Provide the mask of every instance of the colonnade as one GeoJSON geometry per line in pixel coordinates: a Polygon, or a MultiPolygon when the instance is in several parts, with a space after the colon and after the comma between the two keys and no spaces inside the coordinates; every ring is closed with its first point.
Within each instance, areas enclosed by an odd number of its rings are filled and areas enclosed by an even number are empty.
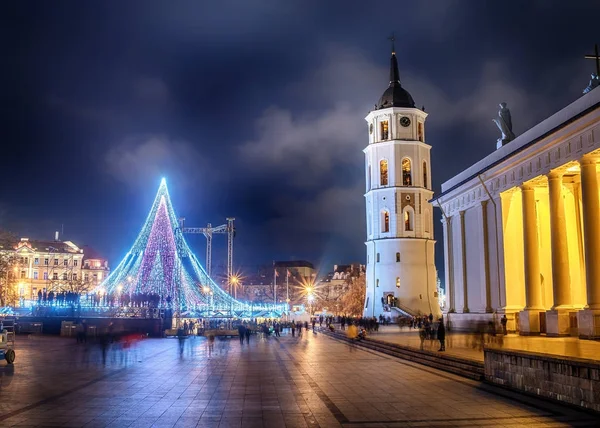
{"type": "MultiPolygon", "coordinates": [[[[597,159],[589,154],[579,160],[581,184],[581,210],[582,214],[586,293],[586,306],[578,315],[579,336],[595,337],[600,334],[598,322],[600,315],[600,209],[598,189],[598,179],[596,167],[597,159]]],[[[581,306],[575,307],[572,296],[566,219],[563,192],[563,178],[564,170],[554,170],[547,175],[550,215],[550,232],[553,306],[550,311],[546,312],[547,333],[553,335],[566,335],[570,333],[569,311],[580,310],[581,306]]],[[[542,294],[540,260],[540,251],[534,187],[529,183],[525,183],[521,186],[522,202],[525,285],[526,306],[519,316],[521,334],[536,334],[540,332],[540,313],[546,311],[542,302],[542,294]]]]}

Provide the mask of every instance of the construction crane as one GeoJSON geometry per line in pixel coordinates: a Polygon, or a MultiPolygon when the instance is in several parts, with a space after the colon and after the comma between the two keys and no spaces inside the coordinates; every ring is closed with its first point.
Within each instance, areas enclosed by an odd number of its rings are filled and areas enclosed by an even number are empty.
{"type": "MultiPolygon", "coordinates": [[[[199,228],[193,227],[184,227],[185,217],[179,218],[180,228],[182,233],[195,234],[203,234],[206,238],[207,242],[206,251],[206,267],[208,276],[211,277],[212,253],[212,240],[213,234],[228,234],[227,251],[227,280],[228,288],[231,288],[231,279],[233,275],[233,240],[235,233],[234,222],[235,218],[227,218],[227,223],[219,226],[213,227],[209,222],[206,227],[199,228]]],[[[232,291],[229,289],[230,295],[232,291]]]]}

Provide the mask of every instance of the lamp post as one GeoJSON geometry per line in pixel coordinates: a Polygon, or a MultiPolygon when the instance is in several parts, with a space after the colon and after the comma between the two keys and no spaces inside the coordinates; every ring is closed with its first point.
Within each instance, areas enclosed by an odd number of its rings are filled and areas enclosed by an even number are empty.
{"type": "Polygon", "coordinates": [[[311,291],[307,296],[307,300],[309,305],[309,314],[312,318],[312,305],[314,301],[315,298],[311,291]]]}
{"type": "Polygon", "coordinates": [[[239,277],[235,275],[231,275],[229,279],[231,289],[232,287],[233,289],[234,298],[237,299],[237,287],[240,281],[240,279],[239,277]]]}

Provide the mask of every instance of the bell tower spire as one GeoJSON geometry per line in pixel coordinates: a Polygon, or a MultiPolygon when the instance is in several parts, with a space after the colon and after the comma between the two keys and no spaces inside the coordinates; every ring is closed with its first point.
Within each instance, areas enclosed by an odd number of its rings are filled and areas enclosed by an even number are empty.
{"type": "Polygon", "coordinates": [[[394,34],[388,38],[391,42],[391,46],[392,50],[391,54],[390,77],[390,87],[396,85],[400,86],[399,70],[396,56],[395,51],[395,38],[394,34]]]}

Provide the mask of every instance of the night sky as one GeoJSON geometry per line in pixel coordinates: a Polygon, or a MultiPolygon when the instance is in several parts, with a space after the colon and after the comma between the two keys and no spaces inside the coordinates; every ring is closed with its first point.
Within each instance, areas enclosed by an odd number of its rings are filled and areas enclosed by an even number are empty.
{"type": "MultiPolygon", "coordinates": [[[[387,87],[390,45],[387,38],[394,31],[402,84],[428,113],[425,141],[432,146],[432,173],[435,192],[445,181],[494,150],[498,132],[492,121],[502,100],[508,103],[517,135],[581,96],[595,65],[584,58],[600,40],[600,1],[373,1],[127,1],[4,2],[0,16],[3,39],[1,151],[0,227],[31,238],[48,239],[64,227],[63,239],[90,245],[108,257],[113,268],[129,248],[146,217],[162,176],[166,177],[177,214],[185,217],[188,227],[224,224],[226,215],[236,217],[235,265],[269,264],[272,260],[307,259],[329,271],[333,263],[365,262],[364,149],[367,142],[366,115],[387,87]]],[[[436,209],[437,267],[443,269],[440,214],[436,209]]],[[[214,263],[224,262],[225,238],[215,237],[214,263]]],[[[203,261],[205,240],[197,235],[188,240],[203,261]]]]}

